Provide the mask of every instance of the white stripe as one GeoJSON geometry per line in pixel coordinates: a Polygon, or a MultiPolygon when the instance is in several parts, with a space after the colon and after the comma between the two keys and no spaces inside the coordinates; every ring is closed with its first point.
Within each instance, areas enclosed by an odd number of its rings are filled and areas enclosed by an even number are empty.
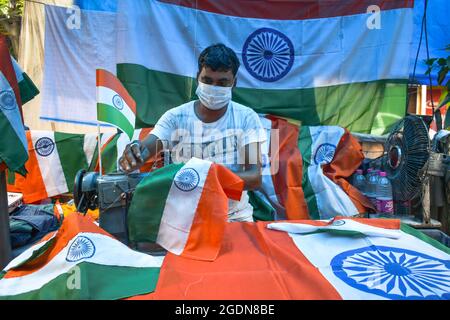
{"type": "MultiPolygon", "coordinates": [[[[290,234],[294,242],[301,252],[322,274],[333,286],[344,299],[358,300],[360,299],[364,300],[385,299],[385,297],[360,290],[350,286],[336,276],[332,269],[331,264],[332,259],[339,254],[347,251],[377,245],[409,250],[429,255],[436,258],[449,261],[449,255],[441,251],[411,235],[401,232],[401,239],[394,239],[375,237],[354,237],[338,236],[327,233],[322,233],[306,235],[290,234]]],[[[418,295],[408,289],[408,295],[418,295]]],[[[444,276],[450,277],[450,271],[441,275],[444,276]]],[[[449,286],[446,292],[450,293],[450,279],[449,286]]],[[[386,290],[385,286],[381,286],[382,290],[386,290]]],[[[378,285],[375,281],[373,285],[378,285]]],[[[437,291],[442,293],[441,289],[437,291]]]]}
{"type": "MultiPolygon", "coordinates": [[[[99,86],[97,88],[97,103],[101,103],[115,107],[113,103],[113,97],[119,94],[113,90],[107,87],[99,86]]],[[[116,108],[116,110],[124,115],[128,120],[133,127],[134,129],[135,119],[135,114],[122,97],[123,107],[123,108],[124,109],[120,110],[116,108]]]]}
{"type": "MultiPolygon", "coordinates": [[[[160,268],[162,264],[164,257],[155,257],[134,251],[129,248],[120,242],[108,236],[95,233],[80,233],[46,265],[42,268],[31,274],[22,277],[2,279],[0,281],[0,296],[12,296],[28,292],[39,289],[57,277],[70,271],[73,267],[82,262],[87,262],[95,264],[118,267],[137,268],[149,268],[151,267],[160,268]],[[66,259],[71,244],[75,241],[78,236],[84,236],[90,239],[94,243],[95,249],[95,253],[93,257],[76,262],[68,262],[66,259]]],[[[87,279],[91,284],[96,282],[95,278],[87,279]]]]}
{"type": "Polygon", "coordinates": [[[131,142],[127,134],[121,133],[117,141],[117,168],[119,168],[120,167],[118,161],[119,159],[122,155],[128,143],[129,144],[131,142]]]}
{"type": "Polygon", "coordinates": [[[315,162],[315,156],[317,151],[325,144],[330,144],[337,147],[341,138],[345,132],[343,128],[335,126],[319,126],[315,127],[309,127],[311,138],[312,140],[310,165],[308,168],[308,176],[317,201],[320,218],[323,219],[331,218],[338,215],[347,216],[353,216],[359,213],[356,207],[348,196],[340,187],[327,177],[324,174],[321,165],[317,165],[315,162]]]}
{"type": "Polygon", "coordinates": [[[54,232],[54,233],[48,240],[40,242],[32,246],[15,258],[5,267],[3,271],[9,271],[9,270],[18,266],[24,262],[31,258],[35,251],[37,251],[46,244],[52,239],[56,236],[57,232],[54,232]]]}
{"type": "Polygon", "coordinates": [[[45,131],[33,130],[31,133],[33,147],[39,166],[41,174],[46,190],[48,197],[59,195],[68,192],[68,188],[63,169],[61,163],[53,131],[45,131]],[[44,148],[36,150],[36,143],[43,138],[50,139],[53,143],[53,150],[44,148]],[[51,151],[51,154],[46,153],[51,151]]]}
{"type": "Polygon", "coordinates": [[[157,243],[172,253],[179,255],[183,252],[189,236],[190,231],[207,176],[212,164],[212,162],[195,158],[191,158],[180,170],[191,168],[195,170],[199,176],[199,181],[198,186],[193,190],[188,192],[180,190],[173,182],[168,194],[163,214],[157,239],[157,243]]]}
{"type": "Polygon", "coordinates": [[[0,92],[7,90],[11,92],[14,99],[15,104],[15,108],[11,110],[0,107],[0,112],[2,112],[8,120],[11,126],[15,132],[21,142],[24,149],[28,151],[28,145],[25,133],[24,128],[14,92],[6,78],[0,70],[0,92]]]}
{"type": "Polygon", "coordinates": [[[321,231],[330,231],[328,230],[341,231],[358,232],[367,236],[384,237],[395,239],[401,238],[400,230],[395,230],[371,226],[349,219],[341,219],[343,220],[338,220],[334,223],[323,226],[317,226],[305,223],[272,223],[268,225],[269,229],[284,231],[289,233],[304,234],[316,232],[321,231]]]}
{"type": "Polygon", "coordinates": [[[247,88],[280,89],[308,88],[385,79],[407,79],[409,74],[409,60],[410,44],[413,33],[413,10],[409,8],[381,11],[380,16],[382,24],[380,29],[368,29],[366,24],[371,14],[360,14],[336,17],[304,20],[275,20],[244,18],[211,13],[156,1],[128,1],[119,1],[118,20],[118,42],[127,44],[117,48],[118,63],[132,63],[142,65],[150,69],[195,78],[197,71],[197,61],[199,53],[209,45],[220,42],[232,48],[240,57],[246,40],[252,33],[261,28],[272,28],[286,35],[292,43],[295,53],[295,57],[291,71],[280,80],[273,82],[266,82],[258,80],[249,73],[243,63],[240,68],[238,86],[247,88]],[[136,32],[136,30],[146,30],[146,32],[136,32]],[[178,57],[181,51],[184,58],[178,57]]]}
{"type": "Polygon", "coordinates": [[[86,158],[88,166],[90,166],[92,159],[97,147],[97,139],[98,135],[94,133],[89,133],[84,135],[84,141],[83,148],[86,158]]]}

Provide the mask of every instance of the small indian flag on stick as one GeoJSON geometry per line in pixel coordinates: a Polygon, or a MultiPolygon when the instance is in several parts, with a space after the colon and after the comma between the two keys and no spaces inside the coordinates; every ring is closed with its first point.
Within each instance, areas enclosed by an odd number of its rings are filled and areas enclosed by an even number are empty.
{"type": "Polygon", "coordinates": [[[102,69],[97,69],[96,72],[97,100],[97,117],[98,121],[104,122],[114,126],[126,133],[131,140],[133,136],[136,116],[136,103],[118,79],[111,73],[102,69]]]}

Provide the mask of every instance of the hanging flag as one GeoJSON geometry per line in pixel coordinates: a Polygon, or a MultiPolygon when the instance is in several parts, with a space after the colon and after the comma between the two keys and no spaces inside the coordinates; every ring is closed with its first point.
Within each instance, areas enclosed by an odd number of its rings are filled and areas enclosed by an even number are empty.
{"type": "Polygon", "coordinates": [[[39,94],[39,90],[38,89],[33,82],[29,77],[21,68],[14,58],[11,55],[11,58],[16,75],[17,80],[22,104],[24,104],[28,102],[34,98],[35,96],[39,94]]]}
{"type": "MultiPolygon", "coordinates": [[[[31,130],[26,132],[27,146],[30,156],[24,167],[28,173],[26,177],[8,172],[8,192],[21,192],[24,196],[23,203],[33,203],[51,197],[73,191],[73,185],[77,171],[83,169],[90,171],[98,171],[98,161],[97,134],[92,133],[84,134],[72,134],[48,131],[31,130]]],[[[109,132],[101,134],[102,147],[103,173],[112,173],[118,171],[118,160],[127,144],[131,141],[125,133],[120,134],[109,132]]],[[[151,132],[151,128],[135,130],[132,140],[142,140],[151,132]]],[[[154,161],[149,160],[139,171],[148,173],[153,167],[154,161]]]]}
{"type": "Polygon", "coordinates": [[[339,215],[344,216],[355,216],[366,211],[372,207],[366,198],[355,188],[350,185],[344,178],[348,178],[359,166],[364,157],[359,144],[344,128],[333,126],[319,126],[315,127],[301,126],[298,143],[303,162],[302,183],[304,195],[307,203],[309,214],[312,219],[328,219],[339,215]]]}
{"type": "Polygon", "coordinates": [[[135,127],[136,109],[136,104],[118,79],[111,73],[105,70],[97,69],[96,73],[97,83],[97,120],[103,122],[113,125],[127,134],[130,140],[132,139],[135,127]]]}
{"type": "Polygon", "coordinates": [[[65,218],[62,225],[58,231],[45,237],[41,242],[31,247],[9,263],[0,275],[0,299],[24,299],[28,300],[41,299],[50,300],[85,299],[119,299],[151,292],[155,289],[163,257],[155,257],[132,250],[114,238],[96,225],[89,217],[85,217],[78,214],[73,214],[65,218]]]}
{"type": "Polygon", "coordinates": [[[28,158],[27,144],[21,111],[21,101],[20,92],[16,76],[9,52],[5,36],[0,35],[0,131],[2,136],[0,146],[0,165],[4,162],[10,171],[19,173],[23,175],[26,174],[25,165],[28,158]]]}
{"type": "Polygon", "coordinates": [[[413,300],[450,299],[450,249],[441,243],[408,226],[401,224],[399,220],[389,219],[344,219],[340,217],[330,222],[324,221],[298,220],[291,224],[293,228],[350,229],[351,232],[322,231],[308,234],[290,233],[267,228],[268,223],[272,228],[280,224],[276,223],[260,222],[251,224],[231,223],[226,226],[223,242],[223,247],[228,249],[222,251],[215,261],[199,261],[181,258],[171,254],[167,255],[159,277],[157,289],[152,294],[135,297],[132,299],[221,300],[301,300],[375,300],[393,299],[398,300],[413,300]],[[368,233],[376,231],[378,237],[368,233]],[[353,226],[345,226],[354,222],[353,226]]]}
{"type": "Polygon", "coordinates": [[[152,172],[136,187],[128,213],[129,239],[133,242],[155,242],[174,254],[195,259],[206,260],[214,260],[217,256],[221,247],[224,229],[227,222],[228,206],[228,198],[239,201],[245,183],[239,177],[223,166],[204,160],[193,158],[185,164],[173,164],[152,172]]]}
{"type": "Polygon", "coordinates": [[[403,116],[409,75],[409,56],[413,35],[413,1],[409,0],[285,1],[211,0],[195,1],[161,0],[138,1],[128,0],[120,2],[117,19],[120,30],[117,40],[117,75],[138,104],[137,127],[153,126],[165,111],[195,98],[198,57],[202,50],[215,43],[222,43],[234,50],[241,62],[237,85],[233,90],[233,100],[250,107],[259,113],[270,114],[301,120],[304,125],[339,125],[353,132],[382,133],[403,116]],[[376,15],[367,9],[374,4],[380,11],[376,15]],[[371,23],[381,20],[380,25],[371,23]]]}

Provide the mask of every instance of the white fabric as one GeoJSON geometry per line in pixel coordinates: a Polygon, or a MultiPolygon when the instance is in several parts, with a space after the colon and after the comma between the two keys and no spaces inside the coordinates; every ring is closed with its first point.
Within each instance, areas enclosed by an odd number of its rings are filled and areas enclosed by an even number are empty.
{"type": "Polygon", "coordinates": [[[348,219],[343,219],[341,220],[336,220],[332,223],[328,225],[324,226],[315,226],[310,224],[294,223],[272,223],[267,226],[270,229],[288,232],[290,233],[301,234],[312,233],[320,231],[328,231],[332,230],[337,231],[343,231],[358,232],[363,234],[367,236],[384,237],[395,239],[399,239],[402,233],[398,230],[394,230],[376,227],[360,223],[356,221],[348,219]]]}
{"type": "Polygon", "coordinates": [[[44,78],[42,92],[42,99],[41,118],[63,121],[74,121],[79,123],[92,124],[97,124],[96,101],[96,68],[105,69],[115,74],[116,68],[115,56],[116,38],[115,24],[116,20],[116,13],[105,12],[101,11],[81,10],[80,29],[70,29],[65,25],[70,16],[64,8],[53,6],[45,6],[45,53],[44,78]]]}
{"type": "MultiPolygon", "coordinates": [[[[176,163],[185,162],[194,157],[207,160],[225,165],[232,171],[239,171],[245,160],[245,146],[252,143],[266,141],[266,136],[258,115],[251,109],[234,102],[230,103],[226,112],[220,119],[212,123],[203,123],[197,116],[194,109],[194,100],[168,111],[162,116],[151,133],[160,139],[168,141],[171,149],[172,161],[176,163]]],[[[234,221],[233,214],[240,220],[244,213],[250,217],[254,211],[248,202],[248,193],[244,191],[240,201],[229,200],[229,218],[234,221]]]]}

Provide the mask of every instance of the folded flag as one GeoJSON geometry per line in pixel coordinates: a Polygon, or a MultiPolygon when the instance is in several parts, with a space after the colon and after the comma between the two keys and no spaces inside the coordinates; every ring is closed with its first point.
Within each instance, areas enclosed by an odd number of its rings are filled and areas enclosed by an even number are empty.
{"type": "MultiPolygon", "coordinates": [[[[285,224],[279,228],[287,231],[298,249],[308,262],[320,272],[324,286],[327,281],[332,289],[336,290],[343,299],[361,299],[365,300],[382,299],[397,299],[401,300],[422,299],[450,299],[450,249],[410,227],[400,224],[400,220],[384,219],[358,219],[354,220],[338,217],[332,223],[320,221],[301,221],[301,225],[294,223],[289,227],[285,224]],[[347,230],[371,236],[365,237],[349,237],[346,233],[318,232],[307,234],[298,233],[300,228],[306,231],[305,225],[310,225],[312,230],[338,230],[346,230],[343,226],[348,226],[347,230]],[[375,229],[377,234],[372,234],[375,229]]],[[[275,227],[269,224],[269,229],[275,227]]]]}
{"type": "Polygon", "coordinates": [[[22,104],[24,104],[28,102],[34,98],[35,96],[39,94],[39,90],[30,78],[21,68],[15,59],[11,56],[11,58],[16,76],[20,93],[21,100],[22,104]]]}
{"type": "Polygon", "coordinates": [[[22,174],[26,174],[25,165],[28,158],[27,145],[21,111],[21,100],[19,88],[16,75],[8,49],[5,36],[0,35],[0,130],[2,138],[0,145],[0,167],[3,161],[10,171],[22,174]]]}
{"type": "Polygon", "coordinates": [[[58,231],[45,237],[43,241],[30,248],[13,260],[0,274],[0,299],[115,299],[120,299],[139,294],[149,293],[155,290],[163,257],[155,257],[134,251],[118,241],[94,224],[90,218],[75,214],[67,217],[58,231]]]}
{"type": "Polygon", "coordinates": [[[214,260],[217,256],[221,247],[228,210],[228,199],[239,200],[241,196],[244,184],[243,180],[223,166],[204,160],[193,158],[185,164],[173,164],[151,172],[136,188],[128,213],[129,239],[133,242],[155,242],[174,254],[201,260],[214,260]]]}
{"type": "Polygon", "coordinates": [[[105,70],[97,69],[96,73],[97,81],[97,119],[99,121],[111,124],[126,133],[130,139],[132,139],[135,127],[136,111],[136,103],[118,79],[111,73],[105,70]]]}
{"type": "Polygon", "coordinates": [[[322,232],[328,232],[340,235],[347,235],[351,236],[355,235],[372,236],[385,237],[395,239],[399,239],[401,234],[399,230],[392,230],[368,225],[349,219],[338,219],[340,220],[333,219],[329,224],[321,226],[299,223],[271,223],[266,226],[270,229],[282,231],[297,234],[306,234],[322,232]]]}

